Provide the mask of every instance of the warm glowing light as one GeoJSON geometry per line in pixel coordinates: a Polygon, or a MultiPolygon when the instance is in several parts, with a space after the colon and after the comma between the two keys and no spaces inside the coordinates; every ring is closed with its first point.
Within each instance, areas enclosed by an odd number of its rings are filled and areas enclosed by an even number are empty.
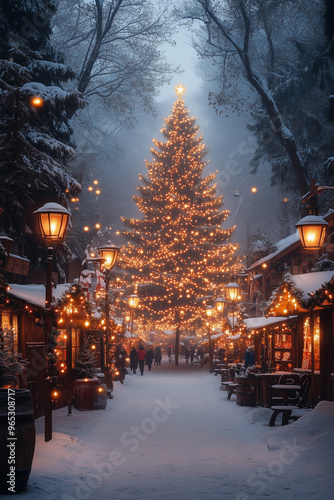
{"type": "Polygon", "coordinates": [[[257,189],[254,185],[251,189],[251,192],[256,193],[257,191],[257,189]]]}
{"type": "Polygon", "coordinates": [[[95,226],[96,229],[100,229],[101,228],[101,224],[100,223],[96,223],[95,226]]]}
{"type": "Polygon", "coordinates": [[[56,391],[53,392],[53,396],[54,398],[58,397],[58,392],[56,391]]]}
{"type": "Polygon", "coordinates": [[[140,299],[139,298],[136,294],[135,294],[128,296],[128,303],[129,307],[133,308],[134,309],[138,307],[140,299]]]}
{"type": "Polygon", "coordinates": [[[87,232],[89,231],[89,226],[84,226],[83,229],[86,233],[87,232]]]}
{"type": "Polygon", "coordinates": [[[314,250],[318,249],[322,247],[324,243],[326,229],[328,225],[327,221],[321,217],[313,215],[308,215],[299,221],[296,225],[299,231],[300,241],[301,239],[302,244],[305,249],[314,250]]]}
{"type": "Polygon", "coordinates": [[[31,99],[31,104],[35,107],[41,107],[43,105],[43,101],[41,97],[35,96],[31,99]]]}
{"type": "Polygon", "coordinates": [[[175,87],[176,95],[183,95],[186,90],[180,83],[178,87],[175,87]]]}
{"type": "Polygon", "coordinates": [[[100,189],[98,189],[94,192],[98,195],[100,195],[101,192],[100,189]]]}
{"type": "Polygon", "coordinates": [[[38,221],[40,230],[43,238],[49,243],[59,241],[61,241],[64,237],[68,222],[70,213],[63,207],[59,204],[50,202],[45,204],[44,206],[34,212],[38,217],[38,221]]]}
{"type": "Polygon", "coordinates": [[[120,248],[111,244],[108,244],[103,247],[99,247],[99,252],[102,259],[105,259],[103,264],[106,269],[111,270],[115,264],[120,251],[120,248]]]}
{"type": "Polygon", "coordinates": [[[90,192],[93,191],[94,188],[91,186],[89,186],[88,188],[88,192],[89,190],[90,192]]]}

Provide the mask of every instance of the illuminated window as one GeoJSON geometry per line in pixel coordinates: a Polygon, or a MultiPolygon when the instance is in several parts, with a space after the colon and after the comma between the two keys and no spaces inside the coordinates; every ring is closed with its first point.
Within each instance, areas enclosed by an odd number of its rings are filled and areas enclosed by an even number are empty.
{"type": "MultiPolygon", "coordinates": [[[[310,322],[310,318],[306,318],[303,325],[303,348],[302,369],[311,369],[311,337],[310,322]]],[[[314,369],[319,371],[320,367],[320,320],[319,316],[315,316],[314,321],[314,369]]]]}

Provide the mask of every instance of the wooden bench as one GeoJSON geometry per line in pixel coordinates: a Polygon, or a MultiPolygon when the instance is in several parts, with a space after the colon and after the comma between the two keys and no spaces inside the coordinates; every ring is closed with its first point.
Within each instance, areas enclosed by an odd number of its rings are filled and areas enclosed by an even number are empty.
{"type": "Polygon", "coordinates": [[[235,390],[240,384],[233,382],[222,382],[221,385],[221,389],[224,387],[228,394],[227,395],[227,399],[230,400],[232,395],[233,394],[235,390]]]}
{"type": "Polygon", "coordinates": [[[291,420],[297,421],[296,420],[301,417],[296,415],[291,415],[291,414],[293,410],[297,410],[300,408],[297,406],[288,406],[280,405],[278,406],[272,406],[273,413],[271,417],[269,422],[269,426],[275,426],[275,423],[276,419],[281,412],[282,414],[282,425],[287,425],[290,419],[291,420]]]}

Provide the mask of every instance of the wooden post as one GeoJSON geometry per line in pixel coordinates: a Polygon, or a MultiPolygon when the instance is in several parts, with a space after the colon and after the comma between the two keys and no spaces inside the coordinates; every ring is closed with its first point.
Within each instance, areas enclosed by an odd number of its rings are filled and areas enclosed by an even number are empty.
{"type": "Polygon", "coordinates": [[[48,358],[50,350],[49,337],[51,334],[52,329],[51,314],[52,290],[52,271],[53,249],[52,247],[48,247],[47,268],[46,294],[45,309],[45,326],[44,333],[45,355],[45,363],[44,400],[45,428],[45,442],[52,440],[52,408],[51,393],[50,372],[49,374],[50,366],[48,358]]]}

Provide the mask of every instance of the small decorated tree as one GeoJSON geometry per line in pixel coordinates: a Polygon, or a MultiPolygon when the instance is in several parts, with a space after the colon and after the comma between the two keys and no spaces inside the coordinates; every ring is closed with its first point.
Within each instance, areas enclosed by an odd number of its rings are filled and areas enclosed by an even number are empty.
{"type": "Polygon", "coordinates": [[[14,334],[13,329],[0,329],[0,339],[1,337],[0,346],[0,389],[10,384],[15,384],[18,382],[19,376],[23,372],[25,367],[29,361],[22,359],[22,355],[15,351],[14,346],[14,334]]]}
{"type": "Polygon", "coordinates": [[[95,374],[95,370],[97,366],[97,358],[94,352],[92,352],[88,345],[86,340],[84,344],[79,351],[75,369],[78,378],[94,378],[95,374]]]}

